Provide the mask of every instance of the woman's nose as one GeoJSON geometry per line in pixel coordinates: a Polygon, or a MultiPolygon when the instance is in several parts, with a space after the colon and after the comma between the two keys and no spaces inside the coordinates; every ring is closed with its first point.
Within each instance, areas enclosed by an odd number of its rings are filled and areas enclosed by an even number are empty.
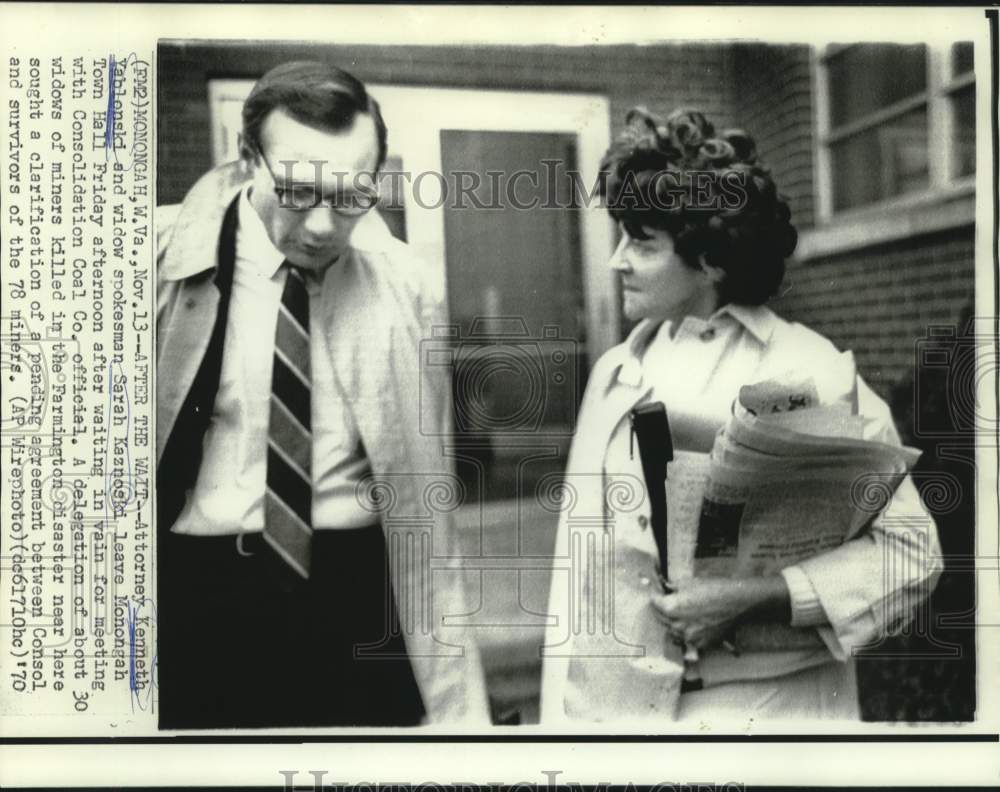
{"type": "Polygon", "coordinates": [[[612,270],[620,272],[626,272],[631,270],[631,266],[628,260],[627,252],[629,241],[627,236],[623,236],[612,256],[609,262],[609,266],[612,270]]]}

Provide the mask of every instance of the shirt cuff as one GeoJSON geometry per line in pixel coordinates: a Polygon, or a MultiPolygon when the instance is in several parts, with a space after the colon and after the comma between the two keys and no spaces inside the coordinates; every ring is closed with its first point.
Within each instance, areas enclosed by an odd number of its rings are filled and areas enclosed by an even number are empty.
{"type": "Polygon", "coordinates": [[[781,573],[789,590],[791,609],[791,627],[807,627],[828,624],[828,619],[813,586],[805,572],[799,567],[794,565],[782,569],[781,573]]]}

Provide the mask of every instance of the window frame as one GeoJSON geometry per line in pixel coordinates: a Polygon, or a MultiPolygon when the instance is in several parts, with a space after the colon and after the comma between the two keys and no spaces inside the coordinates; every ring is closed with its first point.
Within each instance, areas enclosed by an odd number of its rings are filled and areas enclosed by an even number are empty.
{"type": "Polygon", "coordinates": [[[944,118],[942,122],[942,129],[944,133],[944,142],[946,171],[944,175],[946,183],[961,184],[967,181],[975,182],[975,168],[971,174],[963,176],[954,176],[956,162],[954,142],[952,133],[954,128],[955,114],[953,103],[954,96],[964,89],[976,83],[974,69],[961,73],[956,73],[953,54],[957,42],[948,46],[941,54],[944,63],[941,71],[943,76],[939,91],[942,98],[940,104],[944,118]]]}
{"type": "Polygon", "coordinates": [[[951,42],[944,44],[921,42],[926,48],[927,77],[925,90],[854,120],[831,132],[828,60],[853,45],[826,45],[812,49],[811,64],[814,93],[814,168],[816,211],[815,226],[801,235],[797,258],[806,259],[879,243],[925,231],[940,230],[974,222],[976,172],[955,178],[955,153],[952,138],[954,112],[951,100],[955,93],[975,83],[975,70],[955,74],[951,42]],[[926,188],[862,205],[839,210],[833,208],[832,144],[924,106],[928,109],[928,184],[926,188]]]}

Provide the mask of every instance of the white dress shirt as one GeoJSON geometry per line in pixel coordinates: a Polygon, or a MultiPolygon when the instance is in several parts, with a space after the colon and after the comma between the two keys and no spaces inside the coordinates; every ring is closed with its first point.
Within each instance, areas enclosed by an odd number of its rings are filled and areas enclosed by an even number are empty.
{"type": "MultiPolygon", "coordinates": [[[[172,530],[176,533],[194,535],[220,535],[263,530],[267,447],[274,341],[279,306],[287,271],[281,267],[285,257],[273,246],[244,189],[239,199],[234,276],[230,301],[219,387],[203,447],[203,456],[196,484],[172,530]]],[[[374,516],[355,495],[357,483],[371,471],[354,420],[334,375],[328,336],[323,330],[323,314],[320,290],[322,278],[339,265],[335,262],[323,275],[305,277],[310,297],[310,342],[312,377],[313,525],[316,529],[353,528],[372,524],[374,516]]]]}

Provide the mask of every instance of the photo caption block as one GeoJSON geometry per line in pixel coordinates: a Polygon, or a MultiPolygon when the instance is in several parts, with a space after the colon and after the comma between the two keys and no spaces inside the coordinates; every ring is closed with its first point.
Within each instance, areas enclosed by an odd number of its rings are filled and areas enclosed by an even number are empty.
{"type": "Polygon", "coordinates": [[[0,722],[3,733],[23,733],[29,715],[69,733],[154,730],[156,672],[152,500],[155,448],[152,438],[154,290],[153,199],[153,53],[32,56],[29,43],[23,55],[5,57],[4,93],[2,303],[0,319],[3,485],[2,571],[0,591],[0,722]]]}

